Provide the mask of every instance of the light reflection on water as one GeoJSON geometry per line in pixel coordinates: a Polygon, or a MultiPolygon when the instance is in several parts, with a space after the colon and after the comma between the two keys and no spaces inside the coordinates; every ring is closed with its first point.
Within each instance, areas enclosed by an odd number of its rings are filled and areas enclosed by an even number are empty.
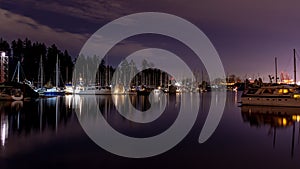
{"type": "MultiPolygon", "coordinates": [[[[198,144],[198,137],[208,112],[210,100],[210,93],[200,94],[200,107],[198,117],[194,127],[186,138],[172,150],[153,158],[138,160],[123,158],[113,155],[103,150],[91,141],[79,125],[78,118],[87,118],[91,120],[98,117],[87,112],[95,105],[89,105],[89,100],[94,97],[71,96],[43,99],[32,102],[0,102],[0,123],[1,127],[0,134],[0,164],[1,168],[24,168],[25,164],[29,168],[55,168],[59,167],[70,168],[80,168],[84,167],[93,168],[130,168],[141,166],[147,168],[165,168],[169,167],[208,168],[239,168],[295,168],[300,166],[300,108],[249,106],[239,107],[240,93],[231,91],[227,96],[226,108],[219,126],[211,138],[203,144],[198,144]]],[[[153,100],[152,109],[159,110],[165,106],[166,110],[158,119],[153,113],[153,121],[148,124],[136,123],[128,120],[117,112],[118,108],[130,113],[132,109],[129,104],[133,105],[135,109],[144,111],[150,109],[150,102],[143,96],[95,96],[102,114],[111,126],[121,133],[134,137],[148,137],[159,134],[169,128],[176,119],[181,103],[181,95],[166,96],[165,104],[158,100],[153,100]]]]}
{"type": "Polygon", "coordinates": [[[300,109],[295,107],[278,107],[256,106],[242,106],[241,109],[241,114],[244,122],[250,124],[250,126],[255,127],[265,127],[269,128],[267,134],[273,136],[273,148],[277,147],[276,146],[277,134],[278,136],[277,131],[282,132],[281,130],[287,129],[291,129],[292,127],[292,134],[291,138],[287,138],[287,140],[291,140],[290,145],[291,143],[291,157],[293,158],[294,154],[295,144],[295,140],[297,139],[299,144],[300,138],[300,124],[299,126],[300,118],[300,109]],[[298,133],[298,138],[295,137],[298,133]],[[298,129],[297,133],[296,132],[296,128],[298,129]]]}

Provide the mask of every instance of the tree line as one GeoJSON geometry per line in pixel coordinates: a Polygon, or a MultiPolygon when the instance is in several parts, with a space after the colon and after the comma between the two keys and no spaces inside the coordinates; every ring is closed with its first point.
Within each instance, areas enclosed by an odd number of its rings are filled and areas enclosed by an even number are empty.
{"type": "Polygon", "coordinates": [[[74,64],[72,58],[69,54],[67,50],[62,51],[54,44],[50,46],[45,45],[45,43],[37,42],[33,42],[27,38],[23,40],[21,39],[14,40],[10,43],[0,37],[0,51],[4,51],[8,57],[9,55],[9,70],[8,81],[13,80],[12,77],[16,68],[18,61],[20,61],[25,78],[33,83],[37,83],[38,79],[38,74],[40,66],[40,60],[42,56],[44,75],[44,83],[49,82],[53,83],[55,79],[55,67],[57,60],[57,56],[59,61],[60,75],[61,82],[65,83],[72,81],[72,72],[74,64]]]}

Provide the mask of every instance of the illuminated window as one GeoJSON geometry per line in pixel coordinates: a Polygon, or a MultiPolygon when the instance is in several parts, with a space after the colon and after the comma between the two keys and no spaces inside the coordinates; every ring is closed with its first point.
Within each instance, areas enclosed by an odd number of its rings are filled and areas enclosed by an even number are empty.
{"type": "Polygon", "coordinates": [[[294,94],[293,97],[296,98],[300,98],[300,94],[294,94]]]}
{"type": "Polygon", "coordinates": [[[281,94],[285,94],[289,93],[289,90],[287,89],[279,89],[278,93],[281,94]]]}

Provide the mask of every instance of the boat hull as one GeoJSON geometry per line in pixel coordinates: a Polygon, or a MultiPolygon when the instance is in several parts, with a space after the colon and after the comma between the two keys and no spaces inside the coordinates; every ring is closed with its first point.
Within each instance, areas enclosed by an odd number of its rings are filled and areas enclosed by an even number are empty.
{"type": "Polygon", "coordinates": [[[296,107],[300,107],[300,100],[299,98],[283,97],[257,97],[247,96],[243,96],[241,99],[242,105],[253,105],[270,106],[279,106],[296,107]]]}

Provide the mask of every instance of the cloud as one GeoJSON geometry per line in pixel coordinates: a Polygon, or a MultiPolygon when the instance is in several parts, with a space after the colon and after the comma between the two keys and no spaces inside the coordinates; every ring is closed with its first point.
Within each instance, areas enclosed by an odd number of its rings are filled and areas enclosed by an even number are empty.
{"type": "Polygon", "coordinates": [[[23,9],[29,9],[33,10],[46,11],[61,14],[92,21],[107,20],[114,19],[123,15],[129,11],[129,3],[125,1],[112,0],[106,1],[108,0],[98,0],[100,1],[88,0],[83,1],[81,0],[65,0],[57,1],[45,0],[41,1],[31,0],[26,0],[20,1],[16,0],[12,0],[7,2],[1,2],[10,7],[14,6],[18,6],[23,9]]]}
{"type": "Polygon", "coordinates": [[[23,16],[10,12],[6,10],[0,9],[0,21],[1,25],[0,28],[1,36],[5,39],[10,41],[19,38],[27,38],[33,40],[31,41],[36,41],[43,42],[49,45],[55,44],[62,49],[66,48],[67,49],[72,51],[73,49],[73,54],[75,54],[76,49],[80,48],[86,40],[88,35],[77,34],[73,33],[66,32],[63,30],[50,28],[50,27],[43,25],[28,17],[23,16]]]}

